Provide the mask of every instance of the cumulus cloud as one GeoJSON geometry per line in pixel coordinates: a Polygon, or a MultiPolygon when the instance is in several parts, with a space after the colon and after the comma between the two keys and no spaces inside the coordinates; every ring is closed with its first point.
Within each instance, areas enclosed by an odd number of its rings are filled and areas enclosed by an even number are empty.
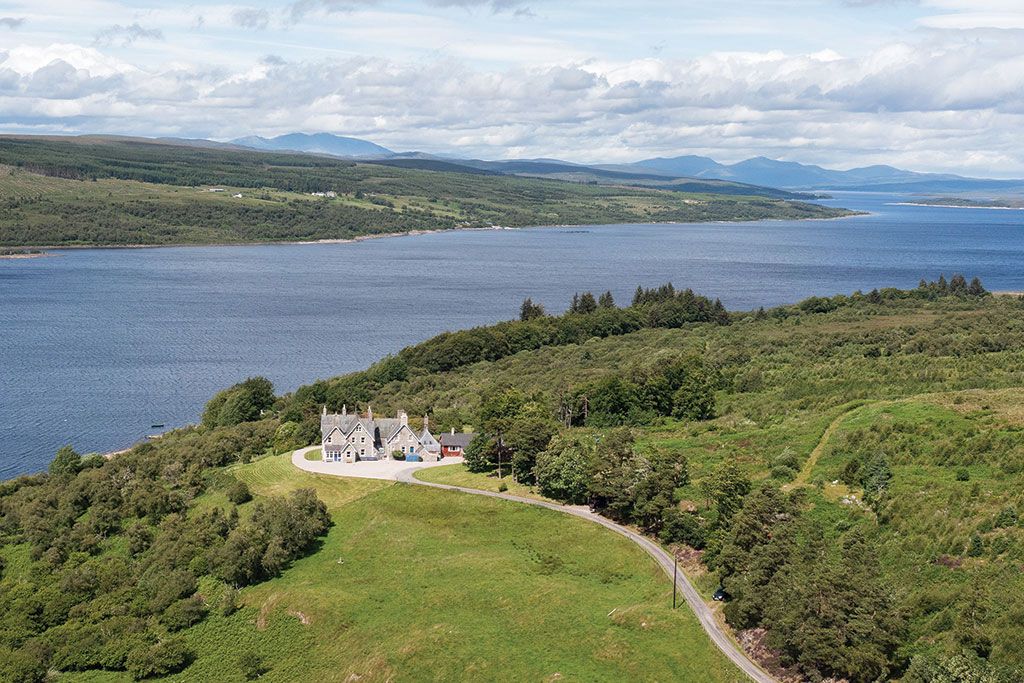
{"type": "Polygon", "coordinates": [[[532,16],[533,12],[526,4],[523,0],[427,0],[427,4],[440,7],[457,7],[469,9],[471,8],[482,7],[489,9],[495,13],[511,12],[521,16],[532,16]]]}
{"type": "Polygon", "coordinates": [[[298,0],[289,5],[289,15],[293,21],[297,21],[309,14],[317,12],[334,13],[351,12],[380,4],[380,0],[298,0]]]}
{"type": "Polygon", "coordinates": [[[130,45],[137,41],[146,39],[155,40],[163,40],[163,32],[159,29],[146,29],[136,22],[128,26],[114,25],[99,31],[95,36],[94,45],[103,46],[118,45],[125,47],[130,45]]]}
{"type": "MultiPolygon", "coordinates": [[[[383,0],[297,0],[289,6],[289,14],[293,21],[297,21],[309,14],[317,12],[332,13],[342,13],[355,11],[383,4],[383,0]]],[[[466,9],[483,8],[488,9],[495,14],[511,13],[517,16],[534,16],[533,12],[524,0],[424,0],[425,4],[435,7],[450,8],[462,8],[466,9]]]]}
{"type": "Polygon", "coordinates": [[[258,8],[242,8],[235,10],[232,14],[232,20],[234,24],[240,27],[249,29],[260,30],[266,29],[270,21],[270,14],[266,9],[258,8]]]}
{"type": "Polygon", "coordinates": [[[710,53],[690,59],[651,58],[617,61],[578,60],[538,66],[485,67],[450,58],[402,61],[364,56],[305,60],[264,55],[241,67],[169,65],[142,70],[112,59],[95,48],[75,46],[11,50],[0,62],[0,124],[10,127],[47,121],[52,129],[231,138],[250,133],[271,135],[300,130],[323,130],[368,138],[392,148],[461,153],[480,157],[555,156],[582,161],[610,161],[679,153],[705,153],[730,161],[758,154],[840,166],[889,162],[923,170],[1024,174],[1024,153],[1019,146],[1019,131],[1024,129],[1024,58],[1018,33],[995,32],[984,41],[945,40],[944,34],[925,34],[915,42],[896,42],[853,57],[829,49],[804,55],[779,51],[710,53]]]}
{"type": "Polygon", "coordinates": [[[26,18],[22,17],[0,17],[0,27],[4,27],[13,30],[21,27],[26,22],[26,18]]]}

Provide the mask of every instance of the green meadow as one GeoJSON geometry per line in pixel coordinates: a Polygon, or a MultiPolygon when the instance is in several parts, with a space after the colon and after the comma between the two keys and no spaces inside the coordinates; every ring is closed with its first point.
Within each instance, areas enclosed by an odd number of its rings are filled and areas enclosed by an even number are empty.
{"type": "MultiPolygon", "coordinates": [[[[193,665],[168,681],[243,681],[238,664],[239,653],[258,652],[269,664],[260,681],[426,681],[479,680],[660,681],[669,680],[744,681],[707,638],[686,607],[671,610],[671,584],[649,557],[622,537],[587,522],[514,503],[375,480],[346,479],[307,474],[294,468],[287,456],[275,456],[229,470],[260,496],[278,496],[297,488],[312,487],[328,505],[334,525],[313,554],[296,562],[279,577],[242,591],[243,608],[229,617],[214,614],[187,632],[187,641],[197,655],[193,665]]],[[[67,681],[128,681],[128,675],[108,673],[62,674],[67,681]]]]}

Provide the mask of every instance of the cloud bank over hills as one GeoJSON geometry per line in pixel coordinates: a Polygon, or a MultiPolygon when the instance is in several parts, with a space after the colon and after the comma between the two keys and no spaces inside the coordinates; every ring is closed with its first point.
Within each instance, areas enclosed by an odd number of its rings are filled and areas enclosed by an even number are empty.
{"type": "Polygon", "coordinates": [[[733,162],[760,155],[845,168],[884,163],[921,170],[980,175],[1024,176],[1019,134],[1024,122],[1024,6],[1004,0],[923,0],[919,3],[817,3],[814,9],[797,0],[785,18],[756,3],[725,1],[715,10],[644,3],[627,11],[612,3],[596,2],[590,11],[563,3],[455,0],[311,2],[197,6],[185,12],[100,0],[77,4],[45,0],[9,3],[0,58],[0,132],[89,132],[233,139],[250,135],[270,137],[298,130],[330,131],[375,141],[387,147],[488,158],[558,157],[587,162],[624,162],[688,152],[733,162]],[[638,22],[636,13],[659,6],[665,29],[638,22]],[[66,12],[65,25],[52,18],[58,5],[66,12]]]}

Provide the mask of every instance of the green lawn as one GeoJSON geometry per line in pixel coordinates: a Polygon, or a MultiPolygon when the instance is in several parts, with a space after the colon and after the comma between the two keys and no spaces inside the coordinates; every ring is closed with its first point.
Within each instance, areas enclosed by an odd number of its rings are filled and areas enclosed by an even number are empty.
{"type": "Polygon", "coordinates": [[[498,492],[502,483],[506,488],[505,493],[513,495],[541,500],[550,500],[539,494],[534,487],[516,483],[510,474],[499,479],[495,473],[474,473],[467,470],[463,463],[424,469],[416,472],[414,476],[419,480],[487,491],[498,492]]]}
{"type": "Polygon", "coordinates": [[[322,448],[316,448],[305,453],[304,456],[305,460],[310,461],[322,461],[323,457],[323,453],[322,448]]]}
{"type": "MultiPolygon", "coordinates": [[[[624,538],[581,520],[509,502],[386,482],[311,475],[294,469],[285,456],[276,456],[231,469],[259,495],[274,495],[311,485],[330,506],[335,524],[317,552],[299,561],[281,577],[243,591],[244,609],[228,618],[215,614],[185,634],[198,656],[194,663],[172,681],[241,681],[237,658],[244,651],[260,652],[273,666],[261,681],[537,681],[554,680],[577,681],[743,681],[743,677],[709,641],[692,614],[685,608],[670,610],[671,585],[650,558],[624,538]]],[[[128,681],[124,674],[62,675],[68,681],[128,681]]]]}

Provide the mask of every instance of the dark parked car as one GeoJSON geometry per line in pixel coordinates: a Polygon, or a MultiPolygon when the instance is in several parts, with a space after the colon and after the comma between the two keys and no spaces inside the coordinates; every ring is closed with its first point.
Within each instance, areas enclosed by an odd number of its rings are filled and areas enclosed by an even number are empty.
{"type": "Polygon", "coordinates": [[[719,601],[723,602],[728,600],[729,596],[723,587],[719,587],[714,593],[712,597],[714,601],[719,601]]]}

